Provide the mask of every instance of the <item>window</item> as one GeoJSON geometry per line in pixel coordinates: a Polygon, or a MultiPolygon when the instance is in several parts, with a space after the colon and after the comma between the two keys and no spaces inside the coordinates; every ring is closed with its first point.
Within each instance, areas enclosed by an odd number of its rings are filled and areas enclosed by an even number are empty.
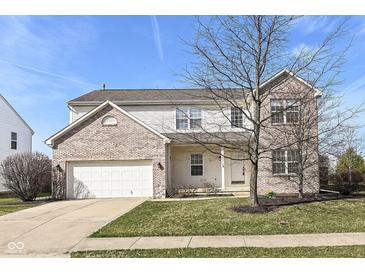
{"type": "Polygon", "coordinates": [[[201,126],[202,122],[201,109],[195,108],[178,108],[180,109],[176,109],[176,129],[199,129],[201,126]]]}
{"type": "Polygon", "coordinates": [[[286,118],[286,122],[289,123],[297,123],[299,120],[299,104],[294,101],[287,101],[286,118]]]}
{"type": "Polygon", "coordinates": [[[276,100],[272,100],[271,103],[271,122],[274,123],[278,124],[280,123],[284,123],[284,102],[282,101],[276,100]]]}
{"type": "Polygon", "coordinates": [[[11,149],[12,149],[16,150],[17,148],[17,133],[15,132],[11,132],[11,149]]]}
{"type": "Polygon", "coordinates": [[[102,120],[102,125],[105,126],[113,126],[117,125],[117,121],[115,117],[111,116],[105,116],[102,120]]]}
{"type": "Polygon", "coordinates": [[[272,160],[272,166],[273,174],[284,174],[285,172],[285,151],[283,150],[275,150],[277,151],[273,151],[272,160]]]}
{"type": "Polygon", "coordinates": [[[293,100],[271,100],[271,122],[274,124],[296,123],[298,122],[299,118],[299,104],[293,100]]]}
{"type": "Polygon", "coordinates": [[[235,107],[231,107],[231,127],[242,127],[242,109],[240,108],[235,107]]]}
{"type": "Polygon", "coordinates": [[[299,154],[298,150],[276,150],[272,152],[272,168],[273,174],[294,174],[298,173],[299,154]]]}
{"type": "Polygon", "coordinates": [[[201,154],[191,154],[191,176],[202,176],[203,174],[203,155],[201,154]]]}
{"type": "Polygon", "coordinates": [[[201,110],[197,108],[190,108],[190,128],[193,129],[197,129],[201,127],[201,120],[202,122],[201,114],[201,110]]]}
{"type": "Polygon", "coordinates": [[[297,150],[289,151],[291,150],[287,151],[287,155],[288,169],[288,173],[291,174],[298,173],[298,170],[299,154],[297,150]]]}
{"type": "Polygon", "coordinates": [[[189,122],[188,115],[189,110],[186,108],[182,108],[180,109],[176,109],[176,129],[188,129],[189,122]]]}

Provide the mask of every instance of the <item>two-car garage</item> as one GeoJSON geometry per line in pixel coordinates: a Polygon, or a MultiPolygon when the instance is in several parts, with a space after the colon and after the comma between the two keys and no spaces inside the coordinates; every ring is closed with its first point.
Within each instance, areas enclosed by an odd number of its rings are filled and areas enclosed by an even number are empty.
{"type": "Polygon", "coordinates": [[[146,160],[136,160],[134,161],[91,161],[69,162],[67,165],[67,198],[99,198],[122,197],[153,197],[153,178],[152,161],[146,160]]]}
{"type": "Polygon", "coordinates": [[[45,141],[53,150],[53,159],[52,163],[57,175],[53,185],[53,195],[61,199],[103,198],[124,197],[140,197],[163,198],[166,194],[166,186],[167,170],[166,165],[167,145],[171,140],[110,101],[106,101],[98,106],[49,138],[45,141]]]}

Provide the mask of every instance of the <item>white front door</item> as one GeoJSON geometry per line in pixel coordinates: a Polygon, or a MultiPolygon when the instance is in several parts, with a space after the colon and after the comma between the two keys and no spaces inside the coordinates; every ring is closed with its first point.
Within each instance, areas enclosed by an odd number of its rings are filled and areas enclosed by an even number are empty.
{"type": "Polygon", "coordinates": [[[151,197],[153,193],[152,166],[151,161],[142,161],[101,161],[79,162],[72,162],[68,164],[68,171],[67,194],[67,198],[97,198],[120,197],[151,197]]]}

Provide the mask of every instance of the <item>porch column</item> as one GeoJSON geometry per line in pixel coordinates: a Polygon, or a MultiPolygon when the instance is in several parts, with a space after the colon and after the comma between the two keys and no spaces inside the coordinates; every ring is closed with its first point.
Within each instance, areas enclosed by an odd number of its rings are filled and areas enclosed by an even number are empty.
{"type": "Polygon", "coordinates": [[[224,190],[225,188],[225,177],[224,160],[225,160],[224,157],[224,147],[221,147],[220,158],[221,156],[221,189],[224,190]]]}

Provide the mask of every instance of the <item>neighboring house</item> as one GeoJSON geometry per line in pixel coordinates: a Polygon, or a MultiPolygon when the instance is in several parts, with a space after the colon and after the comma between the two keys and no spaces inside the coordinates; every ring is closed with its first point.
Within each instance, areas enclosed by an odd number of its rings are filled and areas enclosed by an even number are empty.
{"type": "MultiPolygon", "coordinates": [[[[172,89],[158,90],[144,90],[96,90],[81,96],[68,102],[70,113],[70,124],[45,141],[53,150],[53,165],[66,173],[65,198],[106,197],[131,197],[135,196],[156,197],[164,197],[175,190],[182,188],[204,188],[208,183],[223,191],[249,191],[251,162],[248,160],[240,161],[229,159],[242,157],[224,146],[223,138],[219,138],[219,132],[225,135],[225,139],[230,138],[245,145],[249,140],[249,134],[238,126],[246,122],[242,114],[226,105],[223,114],[218,106],[205,96],[206,91],[197,89],[187,90],[172,89]],[[187,135],[192,132],[200,136],[200,140],[206,140],[211,146],[212,150],[202,147],[187,135]],[[230,158],[220,156],[212,152],[216,151],[230,158]],[[205,128],[204,132],[199,132],[199,127],[205,128]],[[212,136],[209,132],[216,133],[212,136]]],[[[263,194],[271,189],[279,193],[295,193],[296,189],[291,179],[296,176],[291,169],[296,165],[295,159],[286,158],[279,165],[271,160],[264,160],[259,171],[259,193],[263,194]]],[[[307,87],[309,84],[298,78],[291,76],[285,69],[268,82],[285,79],[307,87]]],[[[305,192],[316,193],[319,188],[318,176],[309,182],[311,188],[305,188],[305,192]]],[[[279,93],[291,99],[292,94],[276,83],[279,93]]],[[[313,157],[318,157],[316,141],[314,142],[313,157]]],[[[318,174],[318,168],[314,167],[311,171],[318,174]]],[[[286,123],[278,119],[278,123],[286,123]]]]}
{"type": "MultiPolygon", "coordinates": [[[[28,152],[32,151],[32,136],[34,132],[26,122],[22,118],[4,97],[0,93],[0,161],[4,160],[8,156],[20,152],[28,152]]],[[[0,174],[0,191],[7,191],[7,188],[3,184],[4,180],[0,174]]]]}

